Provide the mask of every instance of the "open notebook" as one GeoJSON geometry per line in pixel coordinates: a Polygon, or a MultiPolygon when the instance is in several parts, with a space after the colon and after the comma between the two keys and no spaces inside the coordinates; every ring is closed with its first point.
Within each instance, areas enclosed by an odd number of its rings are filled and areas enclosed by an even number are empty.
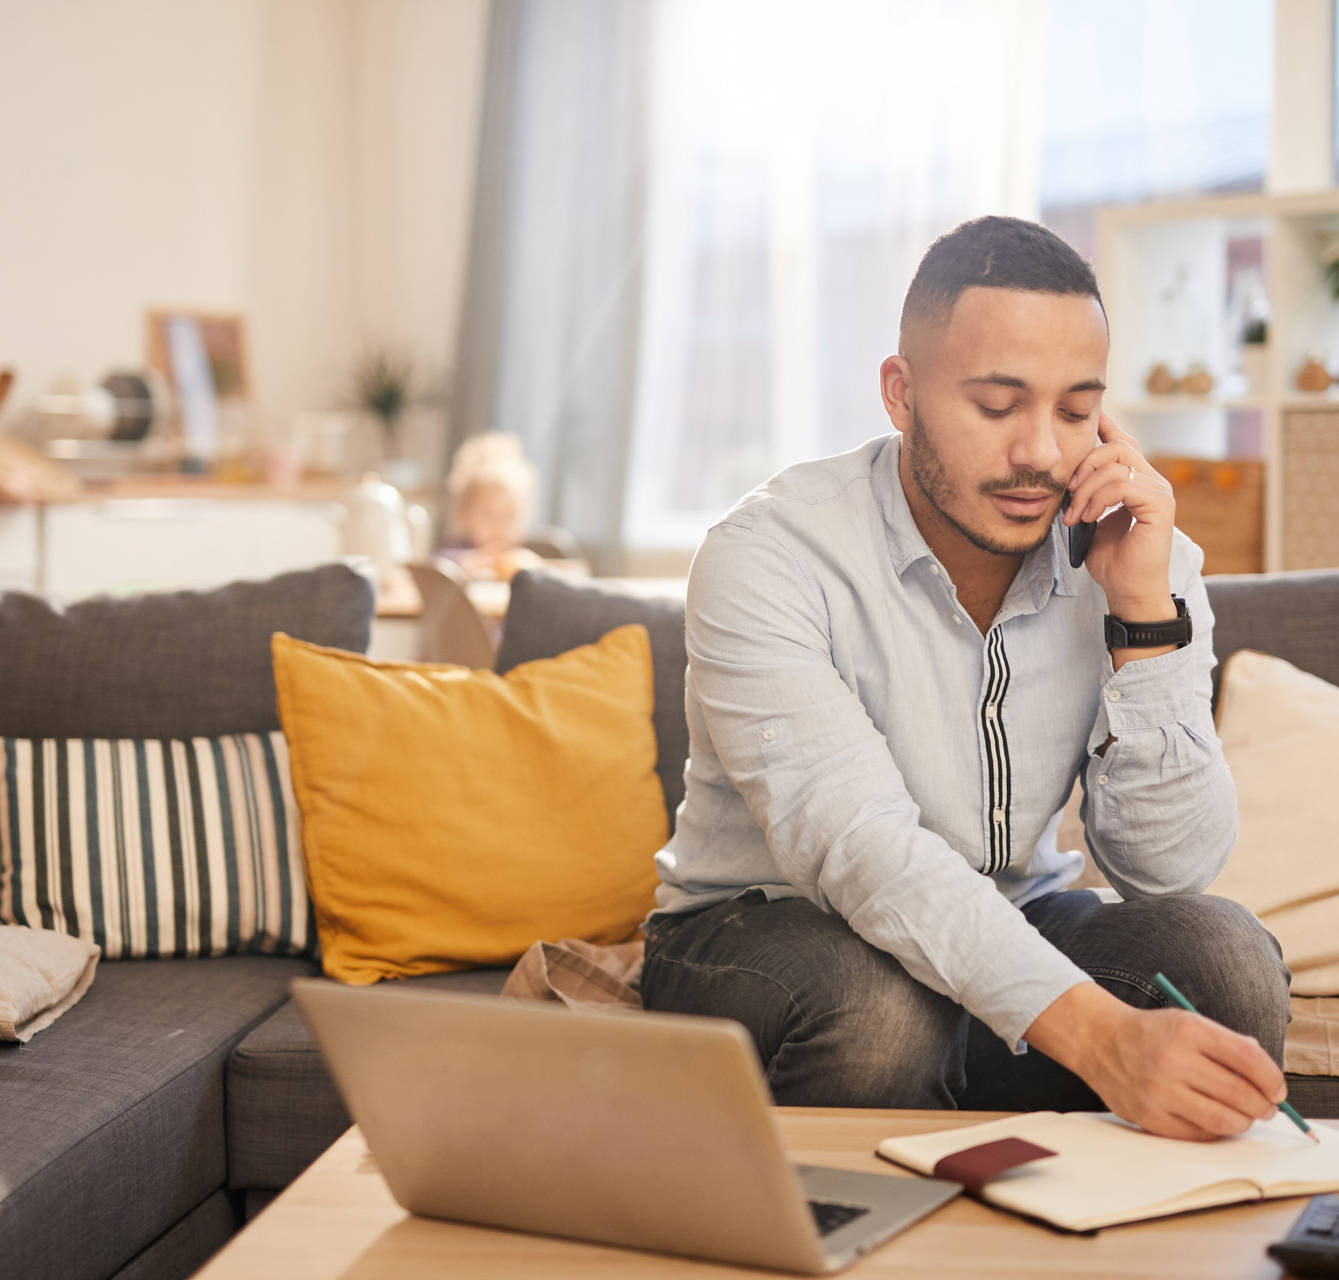
{"type": "Polygon", "coordinates": [[[1320,1144],[1313,1143],[1282,1114],[1267,1122],[1258,1122],[1242,1135],[1204,1144],[1150,1135],[1109,1114],[1037,1112],[982,1124],[884,1140],[877,1148],[878,1155],[919,1172],[966,1183],[973,1194],[1000,1207],[1077,1232],[1239,1201],[1339,1191],[1339,1133],[1322,1125],[1313,1125],[1320,1144]]]}

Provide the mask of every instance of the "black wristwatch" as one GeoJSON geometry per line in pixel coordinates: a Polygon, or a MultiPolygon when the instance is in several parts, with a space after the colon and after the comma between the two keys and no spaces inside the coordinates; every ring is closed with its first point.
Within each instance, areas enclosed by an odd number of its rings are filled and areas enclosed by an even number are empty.
{"type": "Polygon", "coordinates": [[[1176,618],[1164,621],[1129,623],[1109,614],[1105,615],[1105,639],[1108,649],[1159,647],[1175,644],[1178,648],[1187,646],[1193,637],[1192,623],[1183,597],[1172,595],[1177,614],[1176,618]]]}

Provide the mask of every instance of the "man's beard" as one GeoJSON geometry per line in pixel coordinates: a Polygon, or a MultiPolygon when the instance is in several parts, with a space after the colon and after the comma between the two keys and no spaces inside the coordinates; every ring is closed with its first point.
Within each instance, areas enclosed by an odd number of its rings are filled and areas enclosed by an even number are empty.
{"type": "MultiPolygon", "coordinates": [[[[912,406],[914,432],[904,440],[903,447],[908,449],[911,474],[922,494],[943,520],[979,549],[998,555],[1019,556],[1034,550],[1047,540],[1050,532],[1049,523],[1032,542],[1022,546],[1004,542],[988,534],[969,528],[953,515],[948,508],[956,494],[953,484],[917,408],[912,406]]],[[[986,481],[979,486],[979,491],[984,494],[1014,489],[1043,488],[1056,492],[1064,491],[1048,472],[1020,471],[1003,481],[986,481]]]]}

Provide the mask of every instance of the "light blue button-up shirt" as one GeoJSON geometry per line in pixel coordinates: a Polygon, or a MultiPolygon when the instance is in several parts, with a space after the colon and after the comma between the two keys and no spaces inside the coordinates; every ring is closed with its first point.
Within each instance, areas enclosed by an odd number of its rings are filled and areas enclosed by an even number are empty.
{"type": "Polygon", "coordinates": [[[1235,792],[1211,718],[1212,617],[1200,573],[1203,553],[1179,531],[1172,546],[1171,587],[1187,601],[1195,635],[1190,647],[1113,668],[1103,635],[1104,593],[1084,569],[1070,569],[1063,525],[1025,559],[989,631],[981,635],[915,524],[897,473],[901,436],[893,433],[843,455],[793,466],[744,498],[710,531],[692,565],[687,598],[689,764],[674,837],[657,856],[659,912],[695,910],[759,886],[772,897],[799,895],[844,917],[861,937],[895,956],[915,979],[961,1003],[1015,1048],[1033,1019],[1086,975],[1028,924],[1017,906],[1074,881],[1083,854],[1056,848],[1060,812],[1078,775],[1084,780],[1086,837],[1098,864],[1124,897],[1201,891],[1212,881],[1236,841],[1235,792]]]}

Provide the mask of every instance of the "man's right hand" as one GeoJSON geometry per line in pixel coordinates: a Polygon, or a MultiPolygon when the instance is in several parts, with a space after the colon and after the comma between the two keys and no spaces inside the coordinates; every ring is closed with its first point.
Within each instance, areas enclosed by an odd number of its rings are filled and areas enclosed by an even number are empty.
{"type": "Polygon", "coordinates": [[[1140,1010],[1129,1007],[1091,981],[1069,989],[1043,1012],[1024,1033],[1027,1042],[1078,1074],[1117,1115],[1159,1136],[1205,1141],[1245,1131],[1256,1119],[1270,1119],[1287,1093],[1283,1073],[1254,1038],[1237,1033],[1195,1013],[1177,1009],[1140,1010]]]}

